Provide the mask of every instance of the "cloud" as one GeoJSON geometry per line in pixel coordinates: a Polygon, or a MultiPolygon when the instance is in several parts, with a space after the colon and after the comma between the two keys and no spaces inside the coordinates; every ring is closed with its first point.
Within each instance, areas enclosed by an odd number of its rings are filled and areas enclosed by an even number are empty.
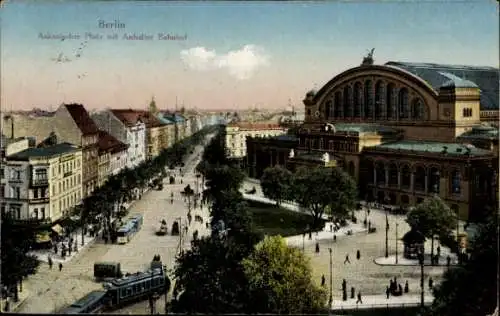
{"type": "Polygon", "coordinates": [[[232,76],[240,80],[248,79],[262,66],[269,65],[269,57],[262,48],[254,45],[244,45],[241,49],[227,52],[226,54],[219,55],[213,50],[206,49],[205,47],[196,47],[181,51],[181,59],[187,67],[194,70],[203,71],[218,69],[225,69],[232,76]]]}

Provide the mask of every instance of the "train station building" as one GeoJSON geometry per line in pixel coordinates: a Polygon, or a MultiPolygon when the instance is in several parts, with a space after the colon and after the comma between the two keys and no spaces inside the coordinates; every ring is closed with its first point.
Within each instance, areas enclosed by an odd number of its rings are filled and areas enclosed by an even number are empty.
{"type": "Polygon", "coordinates": [[[247,138],[247,166],[249,174],[258,177],[265,167],[279,164],[291,168],[306,160],[317,165],[341,166],[358,181],[362,198],[392,205],[403,206],[415,205],[431,195],[438,195],[465,220],[480,216],[475,210],[482,208],[485,204],[498,202],[498,155],[499,69],[491,67],[459,66],[417,63],[389,62],[383,65],[375,65],[371,56],[365,58],[360,66],[349,69],[334,77],[318,91],[309,91],[303,101],[305,108],[305,118],[295,138],[290,136],[285,142],[278,139],[247,138]],[[293,155],[281,153],[293,146],[293,155]],[[329,154],[325,165],[325,153],[329,154]]]}

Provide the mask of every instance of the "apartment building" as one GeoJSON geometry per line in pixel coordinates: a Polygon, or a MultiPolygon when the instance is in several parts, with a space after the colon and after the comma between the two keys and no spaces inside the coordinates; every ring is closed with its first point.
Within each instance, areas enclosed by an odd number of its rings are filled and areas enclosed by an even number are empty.
{"type": "Polygon", "coordinates": [[[129,109],[109,109],[98,113],[93,114],[92,118],[99,128],[99,129],[107,132],[121,142],[128,145],[127,154],[127,168],[134,168],[146,160],[146,150],[147,146],[146,131],[146,126],[143,120],[137,115],[136,111],[129,109]]]}
{"type": "Polygon", "coordinates": [[[35,137],[37,142],[51,146],[55,143],[67,142],[82,147],[84,163],[83,176],[82,184],[84,189],[83,193],[85,197],[91,194],[97,185],[98,171],[98,149],[97,144],[99,131],[96,125],[92,120],[84,106],[80,104],[62,104],[55,112],[47,113],[43,115],[25,114],[9,114],[11,128],[5,128],[2,132],[11,138],[18,137],[35,137]]]}
{"type": "Polygon", "coordinates": [[[98,185],[101,186],[106,182],[111,175],[116,175],[127,166],[127,152],[128,146],[125,144],[119,141],[114,137],[105,131],[100,131],[99,134],[98,151],[99,155],[98,172],[98,185]]]}
{"type": "Polygon", "coordinates": [[[4,190],[5,212],[10,212],[14,219],[21,220],[37,219],[54,222],[69,214],[74,206],[80,203],[83,196],[83,189],[82,185],[83,175],[82,171],[83,161],[81,148],[69,143],[61,143],[41,148],[31,147],[5,157],[4,172],[6,179],[6,185],[4,190]]]}
{"type": "Polygon", "coordinates": [[[226,134],[226,147],[228,151],[229,158],[236,159],[241,159],[246,156],[246,137],[272,137],[286,134],[287,130],[274,122],[270,123],[261,122],[255,123],[245,122],[229,123],[225,128],[226,134]]]}

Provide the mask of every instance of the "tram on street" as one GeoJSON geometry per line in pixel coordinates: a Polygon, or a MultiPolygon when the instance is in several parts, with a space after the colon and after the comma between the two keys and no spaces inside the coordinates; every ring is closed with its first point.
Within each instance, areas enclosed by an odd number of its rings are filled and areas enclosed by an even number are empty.
{"type": "Polygon", "coordinates": [[[61,310],[58,314],[90,314],[97,313],[103,310],[104,306],[103,303],[108,292],[100,290],[102,291],[92,291],[69,306],[61,310]]]}
{"type": "Polygon", "coordinates": [[[141,272],[118,279],[116,279],[108,283],[104,283],[103,286],[106,290],[107,294],[105,301],[106,308],[116,308],[148,297],[155,294],[159,295],[167,293],[170,289],[171,283],[162,266],[145,272],[141,272]]]}
{"type": "Polygon", "coordinates": [[[120,227],[117,231],[116,236],[117,234],[117,243],[120,244],[125,244],[129,242],[138,231],[142,228],[143,222],[143,216],[139,214],[137,214],[130,216],[125,222],[125,224],[120,227]]]}

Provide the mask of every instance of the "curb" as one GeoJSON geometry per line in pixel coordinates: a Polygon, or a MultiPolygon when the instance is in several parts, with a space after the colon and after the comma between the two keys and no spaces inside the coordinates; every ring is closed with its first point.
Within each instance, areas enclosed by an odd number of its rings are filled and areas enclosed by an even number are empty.
{"type": "MultiPolygon", "coordinates": [[[[421,265],[419,264],[394,264],[396,263],[382,264],[375,261],[379,258],[376,258],[372,260],[376,265],[381,266],[391,266],[410,267],[417,267],[421,265]]],[[[445,264],[432,265],[427,263],[423,265],[425,266],[423,267],[440,267],[447,268],[447,265],[445,264]]],[[[450,264],[450,267],[460,266],[458,264],[450,264]]]]}

